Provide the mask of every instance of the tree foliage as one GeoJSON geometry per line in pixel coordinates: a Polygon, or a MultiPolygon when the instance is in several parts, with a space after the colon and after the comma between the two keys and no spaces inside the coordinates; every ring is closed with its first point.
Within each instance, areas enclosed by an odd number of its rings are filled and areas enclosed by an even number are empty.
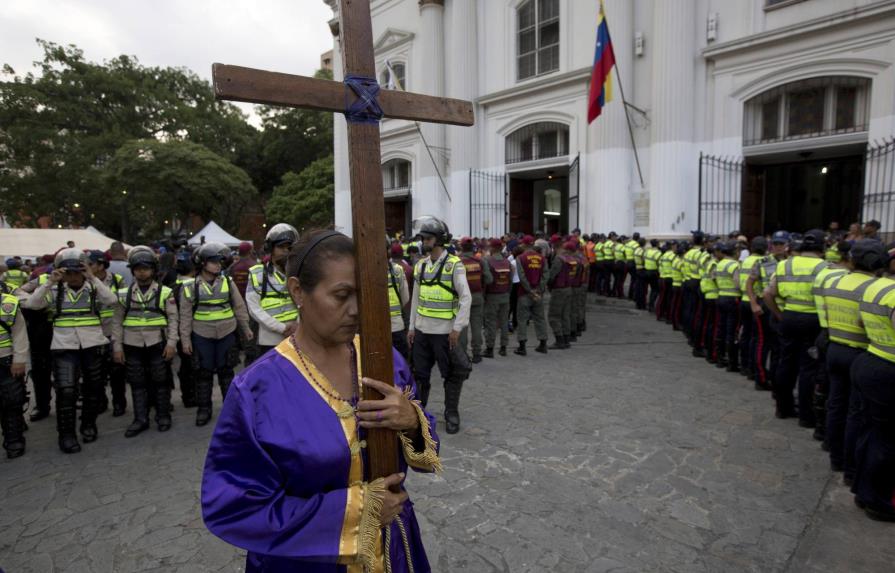
{"type": "Polygon", "coordinates": [[[245,173],[266,197],[288,171],[301,172],[313,162],[332,154],[332,114],[258,106],[263,131],[253,128],[235,105],[215,100],[210,84],[185,68],[143,67],[135,57],[123,55],[102,63],[88,62],[79,48],[38,40],[44,52],[37,72],[20,75],[6,65],[0,80],[0,213],[14,223],[34,226],[43,215],[62,225],[92,224],[118,237],[129,220],[143,233],[154,228],[139,221],[146,218],[128,208],[128,217],[122,217],[120,196],[121,185],[147,195],[147,206],[165,207],[170,212],[233,220],[248,195],[257,201],[257,195],[246,187],[245,173]],[[197,179],[197,172],[223,184],[227,201],[221,205],[206,204],[211,189],[197,179]],[[157,174],[135,159],[136,149],[152,149],[155,164],[165,170],[157,174]],[[149,177],[145,185],[138,185],[137,174],[149,177]],[[196,201],[180,195],[196,193],[196,201]],[[191,172],[186,166],[195,165],[199,171],[191,172]]]}
{"type": "Polygon", "coordinates": [[[332,226],[334,219],[334,185],[333,156],[331,154],[313,162],[299,173],[290,172],[283,176],[281,184],[274,189],[271,197],[267,203],[266,216],[269,221],[290,223],[300,231],[313,228],[332,226]]]}
{"type": "Polygon", "coordinates": [[[240,214],[250,203],[257,200],[257,192],[248,175],[225,158],[196,143],[175,140],[164,142],[152,139],[131,141],[121,146],[104,168],[104,187],[110,190],[107,201],[118,211],[124,240],[145,240],[162,235],[164,221],[179,221],[182,227],[194,214],[206,221],[213,219],[226,227],[236,228],[240,214]]]}

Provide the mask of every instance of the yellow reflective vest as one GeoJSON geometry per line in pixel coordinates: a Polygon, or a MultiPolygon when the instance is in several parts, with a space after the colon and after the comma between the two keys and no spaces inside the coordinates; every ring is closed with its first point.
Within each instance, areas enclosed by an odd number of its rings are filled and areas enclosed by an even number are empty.
{"type": "Polygon", "coordinates": [[[13,325],[15,321],[19,305],[19,301],[16,296],[8,294],[0,294],[0,348],[7,348],[12,347],[12,337],[11,333],[13,325]]]}
{"type": "Polygon", "coordinates": [[[221,276],[211,286],[205,281],[197,278],[191,283],[183,283],[183,295],[193,303],[193,320],[210,322],[229,319],[235,317],[230,300],[230,293],[231,287],[229,277],[221,276]]]}
{"type": "Polygon", "coordinates": [[[259,302],[263,311],[281,323],[294,322],[298,317],[298,311],[286,286],[286,277],[271,263],[268,268],[261,264],[256,264],[249,269],[250,282],[253,289],[259,296],[259,302]]]}
{"type": "Polygon", "coordinates": [[[874,282],[875,278],[869,275],[860,273],[845,273],[825,279],[822,287],[823,311],[826,317],[827,326],[830,340],[848,346],[865,350],[869,344],[869,340],[860,319],[860,313],[859,308],[865,291],[874,282]]]}
{"type": "Polygon", "coordinates": [[[812,292],[813,284],[817,274],[829,264],[825,260],[797,255],[779,263],[775,272],[777,289],[784,302],[784,310],[789,311],[807,313],[816,313],[816,306],[812,292]]]}
{"type": "Polygon", "coordinates": [[[458,256],[448,254],[439,264],[432,263],[429,258],[421,259],[417,264],[415,272],[420,278],[420,288],[418,297],[417,312],[422,316],[445,320],[452,320],[457,314],[459,307],[459,298],[453,287],[452,276],[455,264],[463,264],[458,256]]]}
{"type": "Polygon", "coordinates": [[[895,280],[884,278],[878,278],[865,290],[859,309],[862,321],[869,340],[868,352],[890,362],[895,362],[895,328],[892,324],[892,315],[895,310],[895,280]]]}
{"type": "Polygon", "coordinates": [[[117,291],[119,302],[125,309],[124,319],[122,323],[123,327],[128,328],[163,327],[167,326],[168,322],[165,308],[168,300],[172,294],[172,290],[168,287],[158,285],[154,293],[150,296],[146,297],[138,285],[134,283],[128,288],[122,288],[117,291]]]}

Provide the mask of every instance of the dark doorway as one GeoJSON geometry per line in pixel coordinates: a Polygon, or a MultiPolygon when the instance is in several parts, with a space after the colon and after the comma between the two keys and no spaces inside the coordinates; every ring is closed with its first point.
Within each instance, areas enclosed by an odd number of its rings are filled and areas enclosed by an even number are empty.
{"type": "Polygon", "coordinates": [[[400,232],[405,236],[409,236],[411,232],[410,225],[410,196],[385,200],[385,219],[386,231],[389,236],[394,237],[396,233],[400,232]]]}
{"type": "Polygon", "coordinates": [[[743,231],[750,234],[762,233],[767,234],[779,229],[801,232],[813,228],[826,229],[831,221],[838,221],[841,228],[847,228],[849,223],[859,220],[859,211],[863,185],[864,158],[861,154],[849,156],[765,164],[748,163],[743,194],[743,209],[742,213],[743,231]]]}
{"type": "Polygon", "coordinates": [[[509,232],[532,234],[540,229],[549,235],[555,233],[569,233],[569,180],[566,168],[553,169],[511,174],[510,178],[509,211],[509,232]]]}

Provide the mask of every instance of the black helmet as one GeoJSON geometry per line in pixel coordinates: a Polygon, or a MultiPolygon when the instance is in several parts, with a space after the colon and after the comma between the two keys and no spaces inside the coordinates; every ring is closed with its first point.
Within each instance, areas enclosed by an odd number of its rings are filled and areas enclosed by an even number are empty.
{"type": "Polygon", "coordinates": [[[725,255],[731,255],[735,252],[736,242],[731,240],[723,241],[718,240],[715,244],[714,248],[720,252],[725,255]]]}
{"type": "Polygon", "coordinates": [[[183,250],[176,253],[175,265],[175,269],[178,274],[186,274],[192,271],[194,267],[190,251],[183,250]]]}
{"type": "Polygon", "coordinates": [[[287,242],[293,244],[299,240],[299,233],[293,226],[286,223],[278,223],[271,227],[266,236],[264,244],[264,248],[266,252],[272,252],[273,248],[279,244],[287,242]]]}
{"type": "Polygon", "coordinates": [[[807,251],[823,251],[825,244],[825,237],[824,232],[819,229],[813,229],[806,232],[802,238],[800,250],[807,251]]]}
{"type": "Polygon", "coordinates": [[[158,263],[155,253],[147,246],[140,245],[132,248],[128,254],[128,268],[133,269],[142,266],[146,266],[156,270],[158,263]]]}
{"type": "Polygon", "coordinates": [[[872,239],[861,239],[854,243],[849,252],[850,259],[857,269],[872,272],[885,268],[889,261],[889,254],[884,244],[878,240],[872,239]]]}
{"type": "Polygon", "coordinates": [[[230,249],[224,244],[217,242],[209,242],[200,246],[194,253],[194,258],[197,264],[204,266],[204,264],[210,261],[216,261],[220,262],[225,266],[230,257],[230,249]]]}
{"type": "Polygon", "coordinates": [[[437,244],[443,246],[451,242],[451,236],[447,225],[443,221],[433,216],[425,215],[418,218],[413,221],[413,235],[434,236],[437,244]]]}

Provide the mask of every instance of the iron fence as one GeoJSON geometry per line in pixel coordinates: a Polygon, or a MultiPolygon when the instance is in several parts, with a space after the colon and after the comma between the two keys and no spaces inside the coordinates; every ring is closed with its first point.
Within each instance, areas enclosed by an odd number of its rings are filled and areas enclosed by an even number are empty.
{"type": "Polygon", "coordinates": [[[698,193],[699,209],[697,225],[702,232],[724,235],[739,228],[741,221],[741,195],[745,163],[742,158],[720,157],[701,153],[699,159],[699,182],[698,193]]]}
{"type": "Polygon", "coordinates": [[[506,231],[508,223],[508,194],[506,176],[502,173],[474,170],[470,170],[469,177],[470,202],[469,215],[470,236],[479,237],[487,237],[502,236],[506,231]]]}
{"type": "Polygon", "coordinates": [[[864,222],[875,220],[881,224],[880,232],[890,241],[895,235],[895,137],[884,140],[868,147],[865,156],[865,183],[860,212],[864,222]]]}

